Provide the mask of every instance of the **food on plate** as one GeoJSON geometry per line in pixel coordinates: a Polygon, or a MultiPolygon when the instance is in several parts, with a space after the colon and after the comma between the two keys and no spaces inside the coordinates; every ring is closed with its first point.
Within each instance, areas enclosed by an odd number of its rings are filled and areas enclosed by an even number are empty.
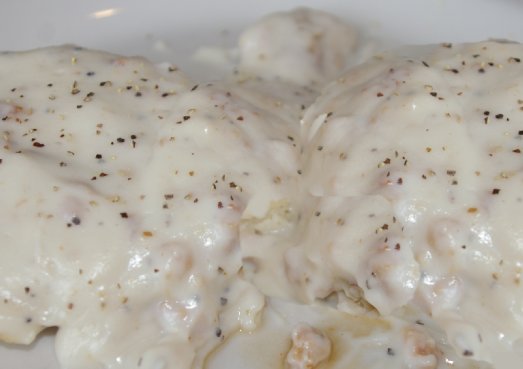
{"type": "Polygon", "coordinates": [[[196,84],[170,63],[156,66],[142,58],[129,58],[68,45],[0,55],[0,124],[2,147],[0,155],[0,337],[3,342],[29,344],[45,327],[57,327],[56,354],[61,366],[68,369],[121,368],[165,369],[223,367],[223,357],[236,358],[231,367],[310,369],[314,368],[517,369],[523,356],[522,295],[520,284],[523,256],[521,245],[523,201],[520,195],[523,124],[523,48],[520,44],[495,41],[456,45],[446,44],[407,48],[379,54],[344,72],[359,47],[354,29],[333,16],[306,8],[266,17],[241,35],[236,73],[220,81],[196,84]]]}
{"type": "Polygon", "coordinates": [[[142,58],[125,58],[75,47],[58,47],[2,56],[3,103],[1,175],[2,233],[2,339],[7,342],[28,343],[46,326],[60,326],[56,339],[58,360],[68,368],[123,367],[157,367],[163,362],[166,368],[199,366],[206,353],[238,329],[249,330],[256,328],[258,314],[265,304],[263,295],[251,284],[238,277],[242,264],[237,232],[242,216],[265,212],[270,203],[290,198],[288,182],[294,181],[297,151],[288,137],[298,137],[298,125],[294,119],[280,119],[275,104],[258,98],[255,105],[228,86],[193,85],[171,65],[159,70],[142,58]],[[272,111],[265,110],[264,104],[270,105],[272,111]]]}
{"type": "Polygon", "coordinates": [[[244,31],[241,36],[239,42],[240,70],[259,77],[272,79],[277,78],[304,85],[322,84],[337,76],[347,65],[354,56],[357,45],[357,34],[354,28],[333,15],[304,8],[299,8],[292,12],[285,12],[275,13],[265,17],[244,31]]]}

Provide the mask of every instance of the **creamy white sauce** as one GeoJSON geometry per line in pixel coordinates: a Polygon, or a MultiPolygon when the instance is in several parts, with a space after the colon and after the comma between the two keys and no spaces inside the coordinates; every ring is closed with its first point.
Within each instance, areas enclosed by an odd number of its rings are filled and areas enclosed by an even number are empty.
{"type": "Polygon", "coordinates": [[[0,340],[28,345],[43,328],[57,326],[56,354],[63,369],[125,368],[164,369],[220,366],[221,354],[233,352],[236,367],[412,369],[475,368],[516,369],[523,358],[523,296],[520,285],[523,256],[521,141],[523,134],[523,46],[492,42],[407,49],[380,55],[342,74],[357,49],[355,30],[333,16],[305,9],[268,16],[247,30],[240,39],[238,72],[223,81],[196,85],[171,65],[155,66],[142,58],[129,58],[68,46],[0,55],[0,208],[0,340]]]}
{"type": "Polygon", "coordinates": [[[176,71],[159,71],[143,59],[131,59],[69,47],[64,47],[2,56],[2,78],[8,91],[2,103],[6,113],[2,125],[1,202],[2,206],[1,233],[3,238],[1,303],[2,337],[6,342],[29,343],[44,326],[58,326],[57,355],[64,368],[127,367],[155,368],[163,362],[166,368],[200,366],[208,352],[236,330],[253,330],[265,301],[256,288],[238,277],[242,264],[238,238],[239,220],[250,212],[265,212],[271,202],[289,198],[287,183],[293,177],[285,167],[265,165],[275,147],[292,162],[298,156],[288,137],[297,135],[297,120],[280,120],[276,112],[265,111],[264,105],[275,106],[270,97],[258,97],[256,107],[227,86],[194,86],[176,71]],[[265,123],[268,115],[274,121],[265,123]]]}

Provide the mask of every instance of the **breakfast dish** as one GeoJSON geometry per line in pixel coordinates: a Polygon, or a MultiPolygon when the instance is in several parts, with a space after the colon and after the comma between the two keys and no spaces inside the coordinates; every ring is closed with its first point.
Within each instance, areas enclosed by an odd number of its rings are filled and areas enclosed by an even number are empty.
{"type": "Polygon", "coordinates": [[[126,57],[70,45],[0,54],[0,121],[2,148],[0,155],[0,298],[0,339],[5,343],[30,344],[46,327],[58,327],[55,340],[58,363],[66,369],[180,369],[218,367],[222,352],[236,352],[236,367],[308,369],[317,368],[516,369],[523,358],[520,277],[523,259],[521,248],[523,202],[519,195],[521,142],[523,135],[523,47],[517,43],[494,41],[403,48],[378,54],[347,70],[364,48],[355,29],[335,16],[319,11],[302,8],[266,16],[241,35],[233,73],[222,80],[196,84],[173,64],[156,65],[141,57],[126,57]]]}

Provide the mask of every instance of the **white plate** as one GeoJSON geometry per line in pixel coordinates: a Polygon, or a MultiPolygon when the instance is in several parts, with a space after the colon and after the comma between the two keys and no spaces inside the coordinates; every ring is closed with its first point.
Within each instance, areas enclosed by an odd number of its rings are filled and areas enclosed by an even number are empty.
{"type": "Polygon", "coordinates": [[[310,6],[333,12],[388,42],[397,43],[427,43],[475,41],[491,38],[507,38],[523,42],[523,28],[521,24],[523,13],[523,2],[519,0],[366,0],[266,0],[262,1],[236,0],[108,0],[86,1],[58,0],[22,0],[3,2],[0,26],[0,50],[19,50],[56,44],[71,43],[128,55],[144,55],[156,61],[171,61],[192,72],[195,67],[189,56],[201,45],[233,45],[237,34],[244,27],[266,13],[301,6],[310,6]]]}
{"type": "MultiPolygon", "coordinates": [[[[471,41],[493,38],[502,38],[523,41],[523,28],[521,24],[523,13],[523,1],[517,0],[366,0],[307,0],[266,0],[262,1],[234,0],[121,0],[74,1],[70,0],[22,0],[3,2],[0,26],[0,50],[20,50],[56,44],[71,43],[128,55],[144,55],[156,61],[169,61],[177,64],[195,77],[203,72],[189,57],[199,46],[232,46],[239,31],[262,15],[272,11],[289,9],[298,6],[310,6],[330,11],[355,24],[368,33],[379,38],[387,45],[471,41]]],[[[17,348],[0,346],[0,368],[45,369],[57,369],[51,346],[52,338],[46,335],[29,348],[17,348]]]]}

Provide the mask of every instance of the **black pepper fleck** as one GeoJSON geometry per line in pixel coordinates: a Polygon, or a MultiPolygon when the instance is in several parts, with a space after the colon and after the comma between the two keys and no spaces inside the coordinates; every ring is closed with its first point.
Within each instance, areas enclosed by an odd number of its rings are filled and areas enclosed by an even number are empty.
{"type": "Polygon", "coordinates": [[[396,355],[395,354],[395,352],[392,348],[388,347],[390,348],[387,348],[387,355],[392,356],[396,355]]]}

